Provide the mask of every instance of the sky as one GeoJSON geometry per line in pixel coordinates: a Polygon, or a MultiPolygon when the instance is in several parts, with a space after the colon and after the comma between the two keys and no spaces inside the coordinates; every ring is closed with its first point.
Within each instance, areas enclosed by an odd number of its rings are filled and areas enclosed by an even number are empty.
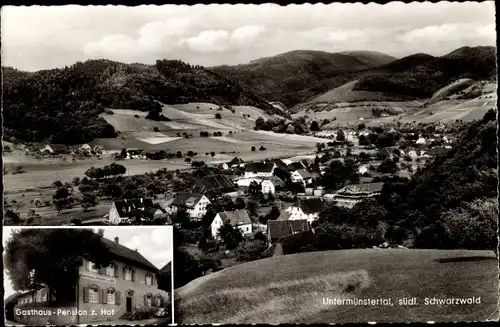
{"type": "MultiPolygon", "coordinates": [[[[115,236],[119,238],[119,243],[133,250],[137,249],[143,256],[159,269],[163,268],[166,264],[172,260],[173,252],[173,235],[171,226],[141,226],[125,227],[102,227],[104,230],[104,237],[114,241],[115,236]]],[[[4,269],[4,285],[5,297],[15,293],[10,278],[4,269]]],[[[15,227],[8,227],[4,226],[2,244],[5,247],[13,230],[19,229],[15,227]]],[[[93,229],[97,232],[97,228],[93,229]]]]}
{"type": "Polygon", "coordinates": [[[2,65],[30,71],[68,66],[78,61],[101,58],[130,63],[136,62],[152,64],[158,59],[179,59],[189,63],[206,66],[233,65],[294,50],[318,50],[332,52],[359,50],[379,51],[398,57],[422,52],[434,55],[443,55],[463,46],[496,45],[494,1],[480,2],[466,2],[410,3],[394,2],[384,5],[374,4],[308,4],[281,6],[275,4],[253,5],[176,5],[128,7],[124,6],[37,6],[23,7],[3,6],[1,14],[2,48],[2,65]]]}

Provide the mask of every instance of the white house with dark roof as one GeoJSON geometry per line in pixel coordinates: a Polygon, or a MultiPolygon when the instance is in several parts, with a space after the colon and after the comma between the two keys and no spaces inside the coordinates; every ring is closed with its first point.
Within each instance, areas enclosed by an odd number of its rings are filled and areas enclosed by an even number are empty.
{"type": "MultiPolygon", "coordinates": [[[[311,223],[319,218],[319,214],[325,207],[325,201],[320,198],[308,198],[304,199],[299,199],[298,204],[289,207],[284,211],[287,213],[286,220],[302,220],[304,219],[311,223]]],[[[285,220],[283,217],[279,220],[285,220]]],[[[282,216],[285,217],[285,215],[282,216]]]]}
{"type": "Polygon", "coordinates": [[[273,176],[274,169],[276,168],[276,164],[272,162],[266,162],[268,163],[260,162],[255,162],[251,163],[248,163],[245,167],[245,173],[244,177],[246,178],[259,177],[269,177],[273,176]]]}
{"type": "Polygon", "coordinates": [[[338,190],[334,197],[334,200],[337,206],[340,206],[350,208],[368,198],[377,196],[381,193],[384,183],[380,182],[374,183],[368,183],[354,184],[348,185],[338,190]]]}
{"type": "Polygon", "coordinates": [[[304,186],[311,183],[313,178],[313,177],[307,170],[303,169],[298,169],[300,170],[293,171],[291,174],[291,178],[292,182],[296,183],[300,183],[304,185],[304,186]]]}
{"type": "Polygon", "coordinates": [[[224,223],[228,222],[234,227],[239,229],[243,235],[250,235],[253,231],[252,226],[252,222],[248,213],[244,208],[239,210],[218,212],[211,224],[211,231],[212,235],[215,239],[219,239],[218,233],[219,229],[224,223]]]}
{"type": "Polygon", "coordinates": [[[154,204],[153,200],[150,198],[140,198],[138,199],[129,199],[117,200],[112,203],[108,216],[108,222],[114,225],[133,223],[135,219],[141,219],[145,218],[151,220],[158,218],[166,218],[166,211],[159,206],[154,204]]]}
{"type": "Polygon", "coordinates": [[[187,212],[192,219],[200,219],[206,214],[207,210],[207,206],[211,203],[205,195],[201,194],[184,192],[179,192],[170,205],[171,211],[173,213],[177,212],[181,208],[185,208],[187,212]]]}
{"type": "Polygon", "coordinates": [[[68,150],[66,146],[62,144],[48,144],[43,148],[39,150],[42,152],[47,152],[51,154],[55,154],[62,153],[66,152],[68,150]]]}

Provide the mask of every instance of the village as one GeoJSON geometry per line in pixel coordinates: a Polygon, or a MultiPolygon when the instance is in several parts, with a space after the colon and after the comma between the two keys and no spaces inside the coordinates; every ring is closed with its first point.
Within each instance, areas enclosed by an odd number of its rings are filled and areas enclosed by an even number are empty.
{"type": "MultiPolygon", "coordinates": [[[[187,229],[197,230],[201,226],[210,232],[209,238],[224,244],[220,229],[222,225],[237,230],[247,239],[253,239],[256,234],[265,236],[269,251],[279,252],[289,236],[314,233],[313,227],[321,212],[332,205],[349,209],[369,198],[377,198],[382,191],[385,179],[394,176],[407,179],[436,154],[452,148],[455,129],[439,124],[421,127],[415,126],[366,128],[361,122],[355,129],[313,132],[312,136],[325,139],[325,143],[317,143],[315,153],[287,158],[268,158],[258,161],[247,161],[237,156],[226,162],[206,162],[196,160],[196,156],[192,156],[191,165],[187,169],[172,171],[163,168],[154,173],[135,176],[125,176],[126,170],[120,163],[131,159],[151,161],[140,149],[124,149],[116,154],[112,163],[101,168],[90,167],[83,178],[76,177],[70,182],[55,181],[48,193],[52,198],[30,198],[28,215],[23,218],[19,211],[21,201],[29,201],[27,196],[15,202],[4,200],[7,210],[5,224],[46,225],[184,225],[187,229]],[[51,216],[42,216],[43,210],[50,210],[51,216]]],[[[73,156],[101,156],[104,149],[86,144],[69,149],[63,145],[49,144],[39,150],[38,156],[54,157],[69,153],[73,156]]]]}

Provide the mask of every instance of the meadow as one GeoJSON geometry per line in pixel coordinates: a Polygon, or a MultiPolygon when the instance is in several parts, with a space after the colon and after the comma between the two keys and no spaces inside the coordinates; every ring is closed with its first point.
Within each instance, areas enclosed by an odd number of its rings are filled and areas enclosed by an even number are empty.
{"type": "Polygon", "coordinates": [[[175,291],[178,323],[337,323],[370,322],[482,321],[497,318],[498,284],[498,263],[493,251],[392,249],[358,249],[307,253],[273,257],[231,267],[197,279],[175,291]],[[323,297],[334,298],[358,298],[367,299],[392,298],[392,305],[364,306],[333,306],[323,304],[323,297]],[[424,304],[424,298],[465,298],[474,296],[481,298],[481,304],[440,306],[424,304]],[[419,305],[411,306],[399,305],[399,299],[416,297],[419,305]]]}

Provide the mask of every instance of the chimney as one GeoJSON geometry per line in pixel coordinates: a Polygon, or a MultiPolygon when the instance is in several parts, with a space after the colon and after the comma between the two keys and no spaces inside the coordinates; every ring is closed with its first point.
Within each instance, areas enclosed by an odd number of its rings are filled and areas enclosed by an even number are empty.
{"type": "Polygon", "coordinates": [[[116,244],[119,244],[119,237],[115,237],[114,240],[116,244]]]}

